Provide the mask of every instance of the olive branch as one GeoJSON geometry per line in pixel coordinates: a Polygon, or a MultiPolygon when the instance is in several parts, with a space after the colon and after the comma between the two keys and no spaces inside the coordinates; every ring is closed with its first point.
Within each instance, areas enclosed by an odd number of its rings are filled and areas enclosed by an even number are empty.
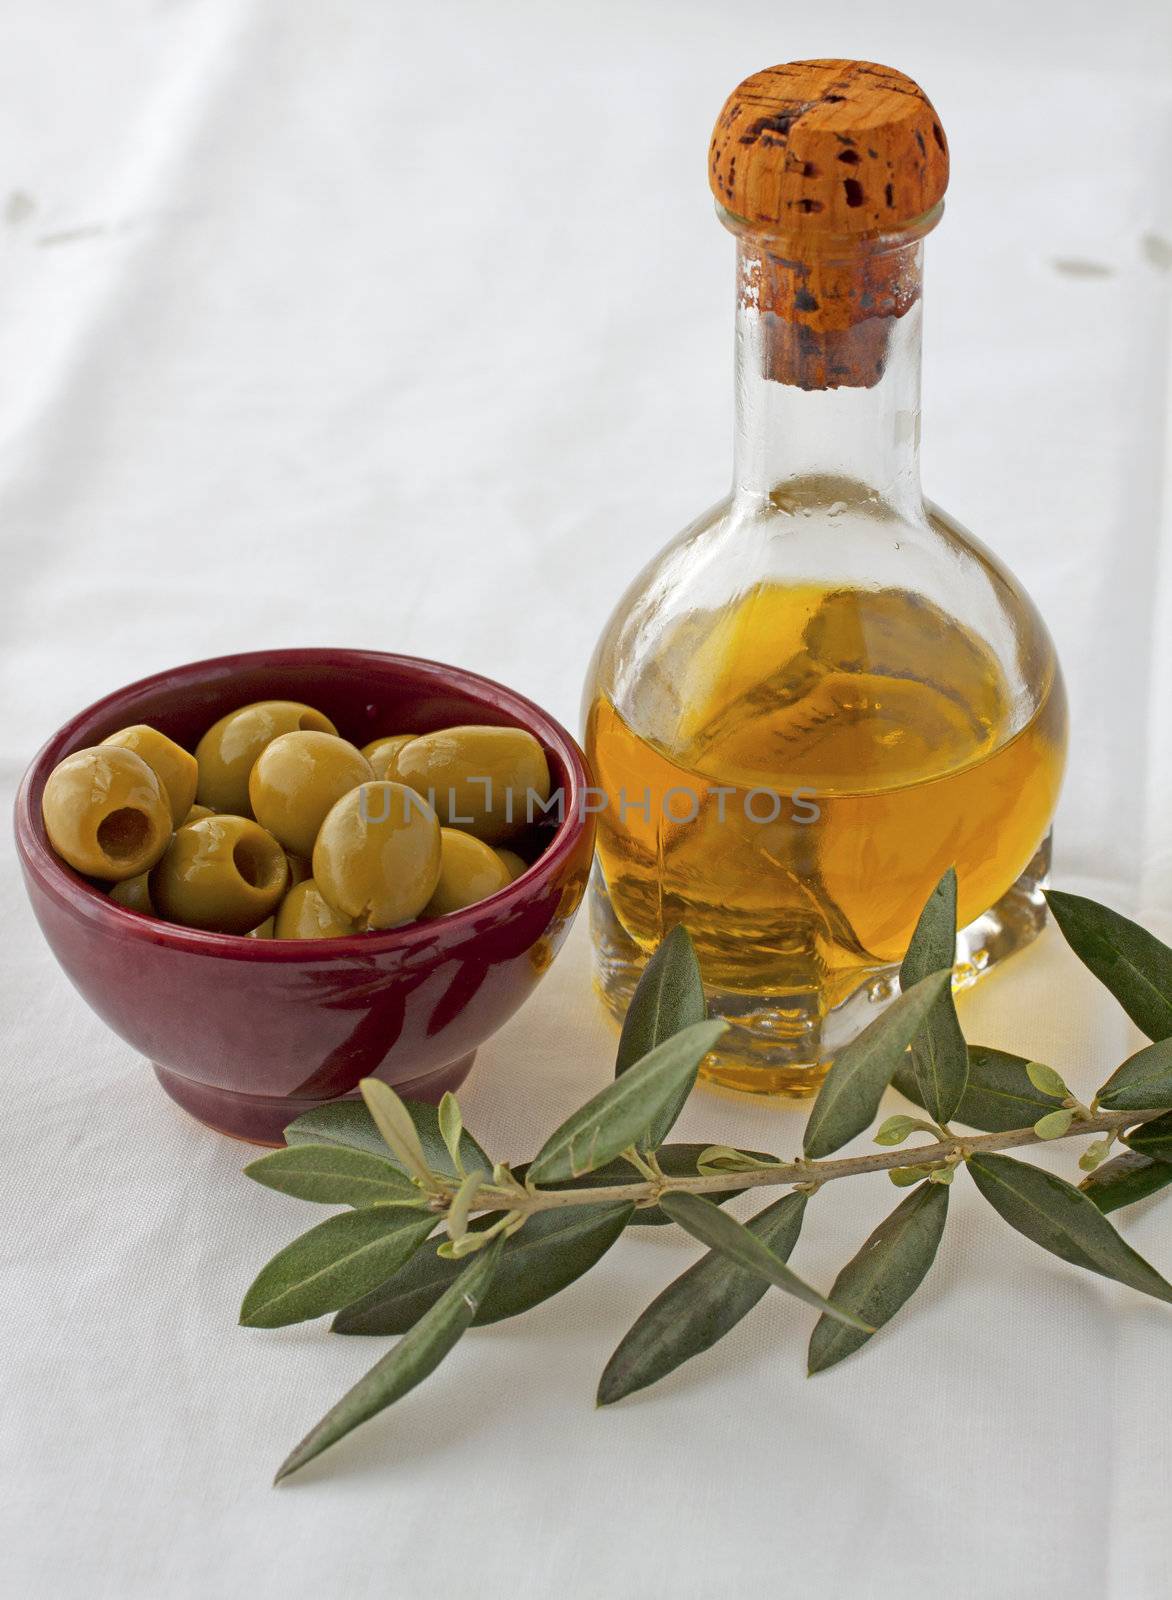
{"type": "Polygon", "coordinates": [[[620,1035],[615,1079],[564,1122],[525,1166],[493,1161],[468,1131],[451,1093],[437,1106],[405,1103],[381,1080],[363,1081],[363,1101],[336,1101],[298,1119],[286,1131],[287,1145],[244,1169],[257,1182],[308,1201],[349,1207],[294,1240],[262,1269],[245,1296],[239,1320],[250,1327],[279,1327],[333,1313],[335,1333],[403,1336],[291,1452],[276,1474],[279,1482],[415,1387],[436,1368],[468,1328],[516,1316],[556,1294],[594,1267],[629,1226],[676,1224],[708,1250],[651,1303],[620,1342],[602,1374],[597,1399],[605,1406],[653,1383],[725,1336],[774,1285],[819,1312],[807,1353],[812,1374],[859,1350],[912,1296],[932,1265],[946,1222],[951,1183],[962,1166],[1004,1221],[1060,1259],[1170,1302],[1172,1286],[1126,1243],[1106,1215],[1172,1184],[1172,951],[1144,929],[1088,898],[1051,892],[1047,902],[1070,946],[1153,1042],[1123,1062],[1087,1105],[1079,1102],[1053,1067],[964,1041],[950,987],[956,935],[956,879],[951,870],[932,892],[901,968],[901,995],[835,1058],[812,1105],[799,1157],[665,1141],[726,1023],[709,1019],[696,953],[684,928],[676,928],[650,958],[620,1035]],[[788,1266],[809,1201],[830,1181],[881,1170],[908,1192],[821,1294],[788,1266]],[[1040,1142],[1089,1135],[1080,1186],[999,1152],[1040,1142]],[[889,1116],[872,1135],[880,1150],[857,1158],[829,1159],[872,1125],[887,1087],[894,1086],[924,1114],[889,1116]],[[743,1225],[720,1208],[732,1196],[768,1185],[790,1189],[743,1225]]]}

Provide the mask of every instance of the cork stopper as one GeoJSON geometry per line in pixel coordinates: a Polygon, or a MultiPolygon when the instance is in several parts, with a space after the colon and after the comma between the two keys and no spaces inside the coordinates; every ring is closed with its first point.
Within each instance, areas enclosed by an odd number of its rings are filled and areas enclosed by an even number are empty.
{"type": "Polygon", "coordinates": [[[944,196],[949,170],[947,143],[935,110],[917,83],[897,71],[873,63],[843,60],[816,60],[783,64],[751,75],[733,91],[718,117],[710,148],[710,185],[717,201],[736,217],[770,232],[811,238],[898,231],[930,211],[944,196]]]}
{"type": "Polygon", "coordinates": [[[907,244],[930,226],[948,183],[948,145],[934,108],[917,84],[892,68],[844,59],[788,63],[751,75],[732,92],[717,121],[710,148],[709,183],[729,225],[740,234],[747,267],[741,294],[769,319],[769,377],[808,388],[873,385],[882,374],[889,318],[902,316],[919,296],[918,256],[907,244]]]}

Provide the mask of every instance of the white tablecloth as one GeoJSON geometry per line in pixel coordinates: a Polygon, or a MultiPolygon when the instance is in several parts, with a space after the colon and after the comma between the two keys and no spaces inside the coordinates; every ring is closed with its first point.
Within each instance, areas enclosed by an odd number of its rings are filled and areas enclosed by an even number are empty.
{"type": "MultiPolygon", "coordinates": [[[[949,129],[956,163],[947,219],[928,247],[925,482],[1015,567],[1052,623],[1071,686],[1075,744],[1058,833],[1058,875],[1172,930],[1171,570],[1161,510],[1169,371],[1171,15],[1151,4],[880,8],[845,0],[824,16],[766,5],[320,4],[233,0],[15,1],[5,12],[0,67],[0,506],[3,706],[0,771],[7,796],[42,737],[98,693],[180,660],[251,645],[358,643],[453,659],[528,691],[572,725],[589,649],[618,591],[648,555],[725,485],[730,414],[731,243],[712,219],[703,170],[707,130],[728,88],[772,60],[838,52],[892,61],[923,81],[949,129]]],[[[1169,1591],[1169,1309],[1059,1264],[1007,1230],[962,1179],[937,1267],[897,1325],[833,1374],[804,1380],[806,1314],[775,1294],[724,1344],[630,1404],[595,1413],[596,1374],[633,1316],[696,1252],[666,1232],[626,1238],[597,1272],[526,1318],[470,1335],[428,1385],[278,1492],[268,1479],[286,1450],[384,1347],[306,1326],[268,1334],[234,1326],[240,1294],[261,1262],[311,1217],[241,1177],[244,1151],[187,1120],[70,990],[38,937],[3,845],[3,1070],[0,1587],[23,1600],[509,1594],[514,1600],[762,1594],[1163,1600],[1169,1591]]],[[[583,924],[534,1000],[482,1053],[464,1099],[468,1121],[500,1154],[520,1157],[607,1075],[614,1038],[590,994],[583,924]]],[[[970,1036],[1049,1059],[1088,1092],[1137,1039],[1053,932],[963,1002],[970,1036]]],[[[895,1194],[880,1178],[835,1187],[812,1205],[795,1264],[825,1285],[895,1194]]],[[[688,1109],[680,1133],[793,1151],[801,1122],[795,1112],[703,1093],[688,1109]]],[[[1172,1272],[1165,1207],[1125,1215],[1135,1246],[1172,1272]]],[[[1069,1173],[1070,1146],[1042,1158],[1069,1173]]]]}

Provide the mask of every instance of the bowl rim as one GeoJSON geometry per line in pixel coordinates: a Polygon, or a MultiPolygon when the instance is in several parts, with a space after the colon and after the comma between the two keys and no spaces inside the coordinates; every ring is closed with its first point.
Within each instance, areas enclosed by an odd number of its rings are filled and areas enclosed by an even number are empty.
{"type": "Polygon", "coordinates": [[[528,697],[487,676],[426,657],[346,647],[315,646],[236,652],[161,670],[112,691],[76,713],[43,743],[21,778],[14,807],[14,830],[21,863],[40,885],[111,933],[181,950],[251,961],[285,962],[334,959],[342,955],[379,955],[431,945],[440,931],[454,939],[473,933],[488,907],[505,914],[545,892],[593,826],[588,799],[593,784],[585,756],[564,725],[528,697]],[[115,709],[130,696],[154,689],[182,689],[184,682],[231,674],[249,666],[266,668],[329,666],[341,663],[405,669],[420,677],[467,692],[495,710],[511,715],[559,758],[568,778],[562,816],[544,852],[512,883],[474,904],[430,921],[324,939],[257,939],[185,927],[123,906],[61,861],[52,850],[32,796],[57,763],[75,749],[79,728],[96,716],[115,709]]]}

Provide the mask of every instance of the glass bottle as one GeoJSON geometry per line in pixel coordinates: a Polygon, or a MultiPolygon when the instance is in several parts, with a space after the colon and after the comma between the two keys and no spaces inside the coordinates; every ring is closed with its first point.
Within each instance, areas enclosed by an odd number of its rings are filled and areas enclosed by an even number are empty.
{"type": "Polygon", "coordinates": [[[797,62],[747,78],[725,104],[711,145],[710,184],[737,246],[736,421],[733,485],[728,495],[678,536],[631,584],[602,635],[585,685],[585,741],[604,795],[590,903],[598,985],[620,1017],[647,957],[673,925],[684,923],[694,939],[713,1011],[733,1024],[704,1075],[757,1092],[811,1093],[832,1056],[897,990],[898,966],[930,889],[951,864],[959,879],[958,982],[971,980],[1034,938],[1044,921],[1051,824],[1064,766],[1067,704],[1052,642],[1030,599],[995,557],[922,495],[918,473],[922,239],[940,218],[948,148],[933,108],[911,79],[866,62],[797,62]]]}

